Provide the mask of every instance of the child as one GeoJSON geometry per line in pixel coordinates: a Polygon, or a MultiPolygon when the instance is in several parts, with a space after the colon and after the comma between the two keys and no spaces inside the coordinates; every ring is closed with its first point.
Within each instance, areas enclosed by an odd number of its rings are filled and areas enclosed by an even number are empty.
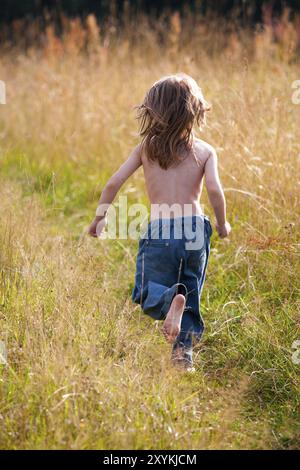
{"type": "MultiPolygon", "coordinates": [[[[204,327],[199,311],[199,302],[209,255],[212,229],[208,218],[203,215],[199,201],[202,190],[204,174],[209,199],[216,215],[216,230],[221,239],[229,235],[231,228],[226,219],[226,209],[225,200],[218,174],[216,152],[210,145],[194,137],[193,126],[197,124],[201,128],[205,122],[205,115],[209,107],[203,97],[201,90],[193,79],[184,73],[165,77],[154,84],[147,93],[143,102],[138,108],[138,116],[142,141],[132,152],[128,159],[110,179],[103,190],[99,203],[98,210],[111,204],[123,183],[142,165],[148,194],[151,204],[151,220],[146,231],[140,240],[136,267],[135,284],[132,295],[133,301],[140,304],[144,312],[157,320],[164,320],[163,331],[166,338],[172,345],[172,358],[174,363],[188,370],[193,369],[192,348],[193,340],[200,340],[204,327]]],[[[94,220],[89,229],[89,235],[98,237],[105,224],[106,211],[104,209],[94,220]]]]}

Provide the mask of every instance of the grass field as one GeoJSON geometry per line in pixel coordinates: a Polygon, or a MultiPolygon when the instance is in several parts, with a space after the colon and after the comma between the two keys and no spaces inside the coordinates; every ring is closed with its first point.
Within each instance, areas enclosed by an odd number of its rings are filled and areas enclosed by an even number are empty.
{"type": "MultiPolygon", "coordinates": [[[[294,449],[300,446],[299,365],[292,360],[292,343],[300,338],[299,265],[299,228],[300,106],[292,102],[292,83],[300,77],[292,25],[285,22],[282,39],[275,42],[269,29],[254,36],[247,32],[226,34],[188,16],[183,22],[175,13],[166,32],[159,22],[155,27],[142,17],[137,28],[129,28],[119,35],[113,27],[99,31],[91,16],[85,29],[77,22],[67,23],[63,39],[58,39],[49,26],[45,41],[38,47],[30,47],[25,51],[3,44],[0,59],[0,79],[6,83],[7,103],[0,106],[0,338],[7,347],[7,365],[0,365],[0,447],[16,449],[66,448],[123,449],[239,449],[243,448],[294,449]],[[222,241],[213,234],[211,258],[202,300],[202,312],[206,325],[204,338],[196,348],[196,374],[183,374],[169,368],[170,349],[160,333],[160,324],[150,321],[131,301],[137,242],[130,240],[91,240],[83,233],[94,214],[101,187],[139,140],[133,106],[140,102],[149,86],[163,75],[179,71],[192,75],[201,85],[205,96],[212,105],[207,127],[201,136],[217,149],[228,206],[228,217],[233,229],[230,239],[222,241]]],[[[132,202],[146,202],[142,175],[139,171],[120,192],[132,202]]],[[[206,212],[213,218],[205,193],[203,203],[206,212]]]]}

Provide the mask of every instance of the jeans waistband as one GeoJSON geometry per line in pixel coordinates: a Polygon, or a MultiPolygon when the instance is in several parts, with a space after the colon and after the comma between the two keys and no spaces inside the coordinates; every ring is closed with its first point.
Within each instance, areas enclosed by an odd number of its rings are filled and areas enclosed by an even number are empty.
{"type": "Polygon", "coordinates": [[[189,233],[200,230],[205,230],[206,234],[207,233],[211,232],[211,227],[209,218],[205,215],[194,215],[190,216],[170,218],[164,218],[154,219],[149,222],[147,227],[144,233],[141,238],[165,238],[166,234],[170,233],[171,235],[177,228],[181,234],[183,229],[185,233],[189,233]]]}

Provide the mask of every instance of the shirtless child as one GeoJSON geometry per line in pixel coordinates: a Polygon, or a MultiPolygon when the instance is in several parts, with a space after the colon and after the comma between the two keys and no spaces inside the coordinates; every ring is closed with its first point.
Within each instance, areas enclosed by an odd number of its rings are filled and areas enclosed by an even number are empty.
{"type": "Polygon", "coordinates": [[[202,212],[200,202],[204,175],[209,199],[216,217],[216,231],[221,238],[228,236],[231,229],[230,225],[226,220],[226,204],[218,173],[216,152],[210,145],[194,136],[193,128],[196,124],[201,128],[205,123],[205,114],[209,108],[196,82],[185,73],[165,77],[154,84],[147,93],[142,104],[138,108],[138,117],[140,124],[141,143],[134,149],[128,159],[109,180],[102,192],[96,216],[89,229],[89,234],[94,237],[99,236],[105,224],[106,209],[113,201],[117,193],[126,180],[142,165],[148,194],[151,205],[151,220],[146,231],[140,239],[136,267],[135,284],[132,295],[133,301],[141,305],[144,312],[156,320],[164,320],[163,331],[166,338],[172,345],[172,357],[174,364],[179,365],[188,370],[193,367],[192,350],[193,342],[199,340],[203,332],[204,326],[200,313],[200,297],[204,281],[209,254],[212,229],[209,220],[202,212]]]}

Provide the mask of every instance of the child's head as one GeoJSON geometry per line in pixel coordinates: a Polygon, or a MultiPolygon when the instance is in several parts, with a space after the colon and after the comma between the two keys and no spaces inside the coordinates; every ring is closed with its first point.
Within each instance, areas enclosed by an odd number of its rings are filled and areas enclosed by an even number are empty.
{"type": "Polygon", "coordinates": [[[193,125],[197,124],[201,128],[205,123],[205,113],[210,108],[204,98],[201,90],[193,78],[185,74],[178,74],[165,77],[154,83],[146,95],[143,102],[138,108],[138,118],[140,122],[140,133],[146,156],[151,161],[157,161],[161,167],[165,169],[174,164],[180,162],[183,154],[186,150],[190,149],[193,125]]]}

